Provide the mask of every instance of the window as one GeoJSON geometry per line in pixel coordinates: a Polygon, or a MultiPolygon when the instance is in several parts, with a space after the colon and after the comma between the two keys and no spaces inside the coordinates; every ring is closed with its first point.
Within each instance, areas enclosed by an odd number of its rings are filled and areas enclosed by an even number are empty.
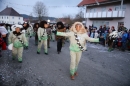
{"type": "Polygon", "coordinates": [[[2,18],[3,20],[3,17],[2,18]]]}
{"type": "MultiPolygon", "coordinates": [[[[121,6],[116,6],[115,9],[115,11],[117,11],[121,10],[121,6]]],[[[125,11],[126,9],[126,5],[123,5],[122,10],[125,11]]]]}
{"type": "Polygon", "coordinates": [[[11,18],[14,19],[14,17],[11,18]]]}
{"type": "Polygon", "coordinates": [[[105,12],[106,11],[106,7],[103,7],[102,10],[102,12],[105,12]]]}
{"type": "Polygon", "coordinates": [[[95,28],[96,26],[98,30],[100,27],[101,26],[105,26],[103,25],[109,26],[109,21],[93,21],[93,25],[95,28]]]}
{"type": "Polygon", "coordinates": [[[6,19],[6,16],[3,18],[6,19]]]}
{"type": "Polygon", "coordinates": [[[120,6],[116,6],[115,9],[115,11],[119,11],[120,10],[120,6]]]}
{"type": "Polygon", "coordinates": [[[7,18],[8,20],[8,17],[7,18]]]}
{"type": "Polygon", "coordinates": [[[20,16],[19,19],[20,21],[20,16]]]}
{"type": "Polygon", "coordinates": [[[21,22],[18,22],[18,24],[21,24],[21,22]]]}
{"type": "Polygon", "coordinates": [[[93,13],[97,11],[95,10],[97,9],[93,8],[91,10],[90,8],[90,13],[93,13]]]}

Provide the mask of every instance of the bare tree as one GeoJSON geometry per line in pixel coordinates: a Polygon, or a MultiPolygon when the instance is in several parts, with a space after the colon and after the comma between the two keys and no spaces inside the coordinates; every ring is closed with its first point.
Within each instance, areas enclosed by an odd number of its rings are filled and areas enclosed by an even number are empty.
{"type": "Polygon", "coordinates": [[[36,2],[35,6],[34,4],[33,10],[36,16],[37,16],[39,20],[40,22],[43,18],[43,17],[47,15],[48,13],[47,9],[43,2],[39,1],[37,2],[36,2]]]}
{"type": "Polygon", "coordinates": [[[84,15],[82,11],[80,10],[75,16],[74,21],[77,21],[82,22],[84,19],[85,21],[84,16],[84,15]]]}
{"type": "Polygon", "coordinates": [[[33,19],[33,17],[32,13],[30,13],[29,18],[29,20],[30,24],[33,19]]]}

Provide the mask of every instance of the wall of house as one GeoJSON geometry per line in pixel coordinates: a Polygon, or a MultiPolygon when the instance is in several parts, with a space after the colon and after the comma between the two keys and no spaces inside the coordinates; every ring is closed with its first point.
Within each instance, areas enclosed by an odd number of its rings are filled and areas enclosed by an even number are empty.
{"type": "Polygon", "coordinates": [[[22,24],[23,22],[23,17],[13,16],[1,16],[0,14],[0,23],[4,23],[15,24],[19,24],[17,23],[22,24]]]}
{"type": "MultiPolygon", "coordinates": [[[[110,28],[112,26],[114,26],[117,30],[118,26],[119,21],[120,22],[124,22],[124,26],[129,29],[130,29],[130,22],[129,24],[130,20],[129,22],[130,18],[130,3],[125,3],[124,5],[124,9],[122,10],[125,10],[125,17],[123,18],[119,18],[105,19],[100,18],[102,19],[97,18],[99,19],[94,18],[96,19],[87,19],[87,25],[86,23],[87,27],[88,27],[88,26],[93,24],[93,22],[104,22],[102,21],[106,22],[110,22],[109,23],[110,28]]],[[[103,12],[104,10],[102,9],[106,8],[105,12],[106,10],[107,12],[110,8],[114,11],[115,10],[119,10],[119,8],[117,8],[121,5],[119,3],[117,4],[106,5],[100,6],[96,7],[98,6],[94,7],[89,7],[87,10],[87,12],[103,12]],[[96,10],[90,10],[94,8],[96,10]]],[[[97,26],[99,29],[99,26],[97,23],[98,26],[97,26]]]]}

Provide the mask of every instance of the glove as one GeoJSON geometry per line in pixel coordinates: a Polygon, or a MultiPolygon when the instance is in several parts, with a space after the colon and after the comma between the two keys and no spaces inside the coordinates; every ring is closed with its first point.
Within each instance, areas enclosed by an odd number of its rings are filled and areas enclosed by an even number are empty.
{"type": "Polygon", "coordinates": [[[41,42],[41,40],[38,41],[41,42]]]}
{"type": "Polygon", "coordinates": [[[31,35],[30,38],[32,37],[31,35]]]}

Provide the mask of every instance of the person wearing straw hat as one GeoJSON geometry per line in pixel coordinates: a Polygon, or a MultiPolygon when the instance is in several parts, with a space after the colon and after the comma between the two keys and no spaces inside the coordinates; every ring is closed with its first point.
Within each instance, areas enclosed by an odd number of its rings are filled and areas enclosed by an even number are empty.
{"type": "Polygon", "coordinates": [[[57,32],[57,35],[62,36],[64,36],[69,37],[70,43],[70,48],[69,46],[70,50],[70,58],[71,56],[70,71],[71,79],[74,80],[75,78],[76,75],[77,77],[77,73],[78,65],[80,61],[82,54],[83,51],[85,51],[84,46],[84,44],[86,41],[87,40],[91,42],[99,42],[99,41],[98,37],[97,39],[93,38],[90,38],[86,33],[86,32],[85,28],[81,22],[77,22],[75,23],[74,23],[70,29],[70,32],[65,32],[67,33],[63,32],[57,32]]]}
{"type": "Polygon", "coordinates": [[[11,48],[12,52],[12,59],[15,60],[17,54],[18,56],[18,60],[21,64],[22,60],[23,48],[24,46],[28,46],[27,41],[27,40],[24,33],[21,32],[22,25],[14,25],[12,29],[13,30],[15,29],[16,30],[11,32],[8,38],[9,44],[10,45],[12,45],[12,50],[11,48]]]}

